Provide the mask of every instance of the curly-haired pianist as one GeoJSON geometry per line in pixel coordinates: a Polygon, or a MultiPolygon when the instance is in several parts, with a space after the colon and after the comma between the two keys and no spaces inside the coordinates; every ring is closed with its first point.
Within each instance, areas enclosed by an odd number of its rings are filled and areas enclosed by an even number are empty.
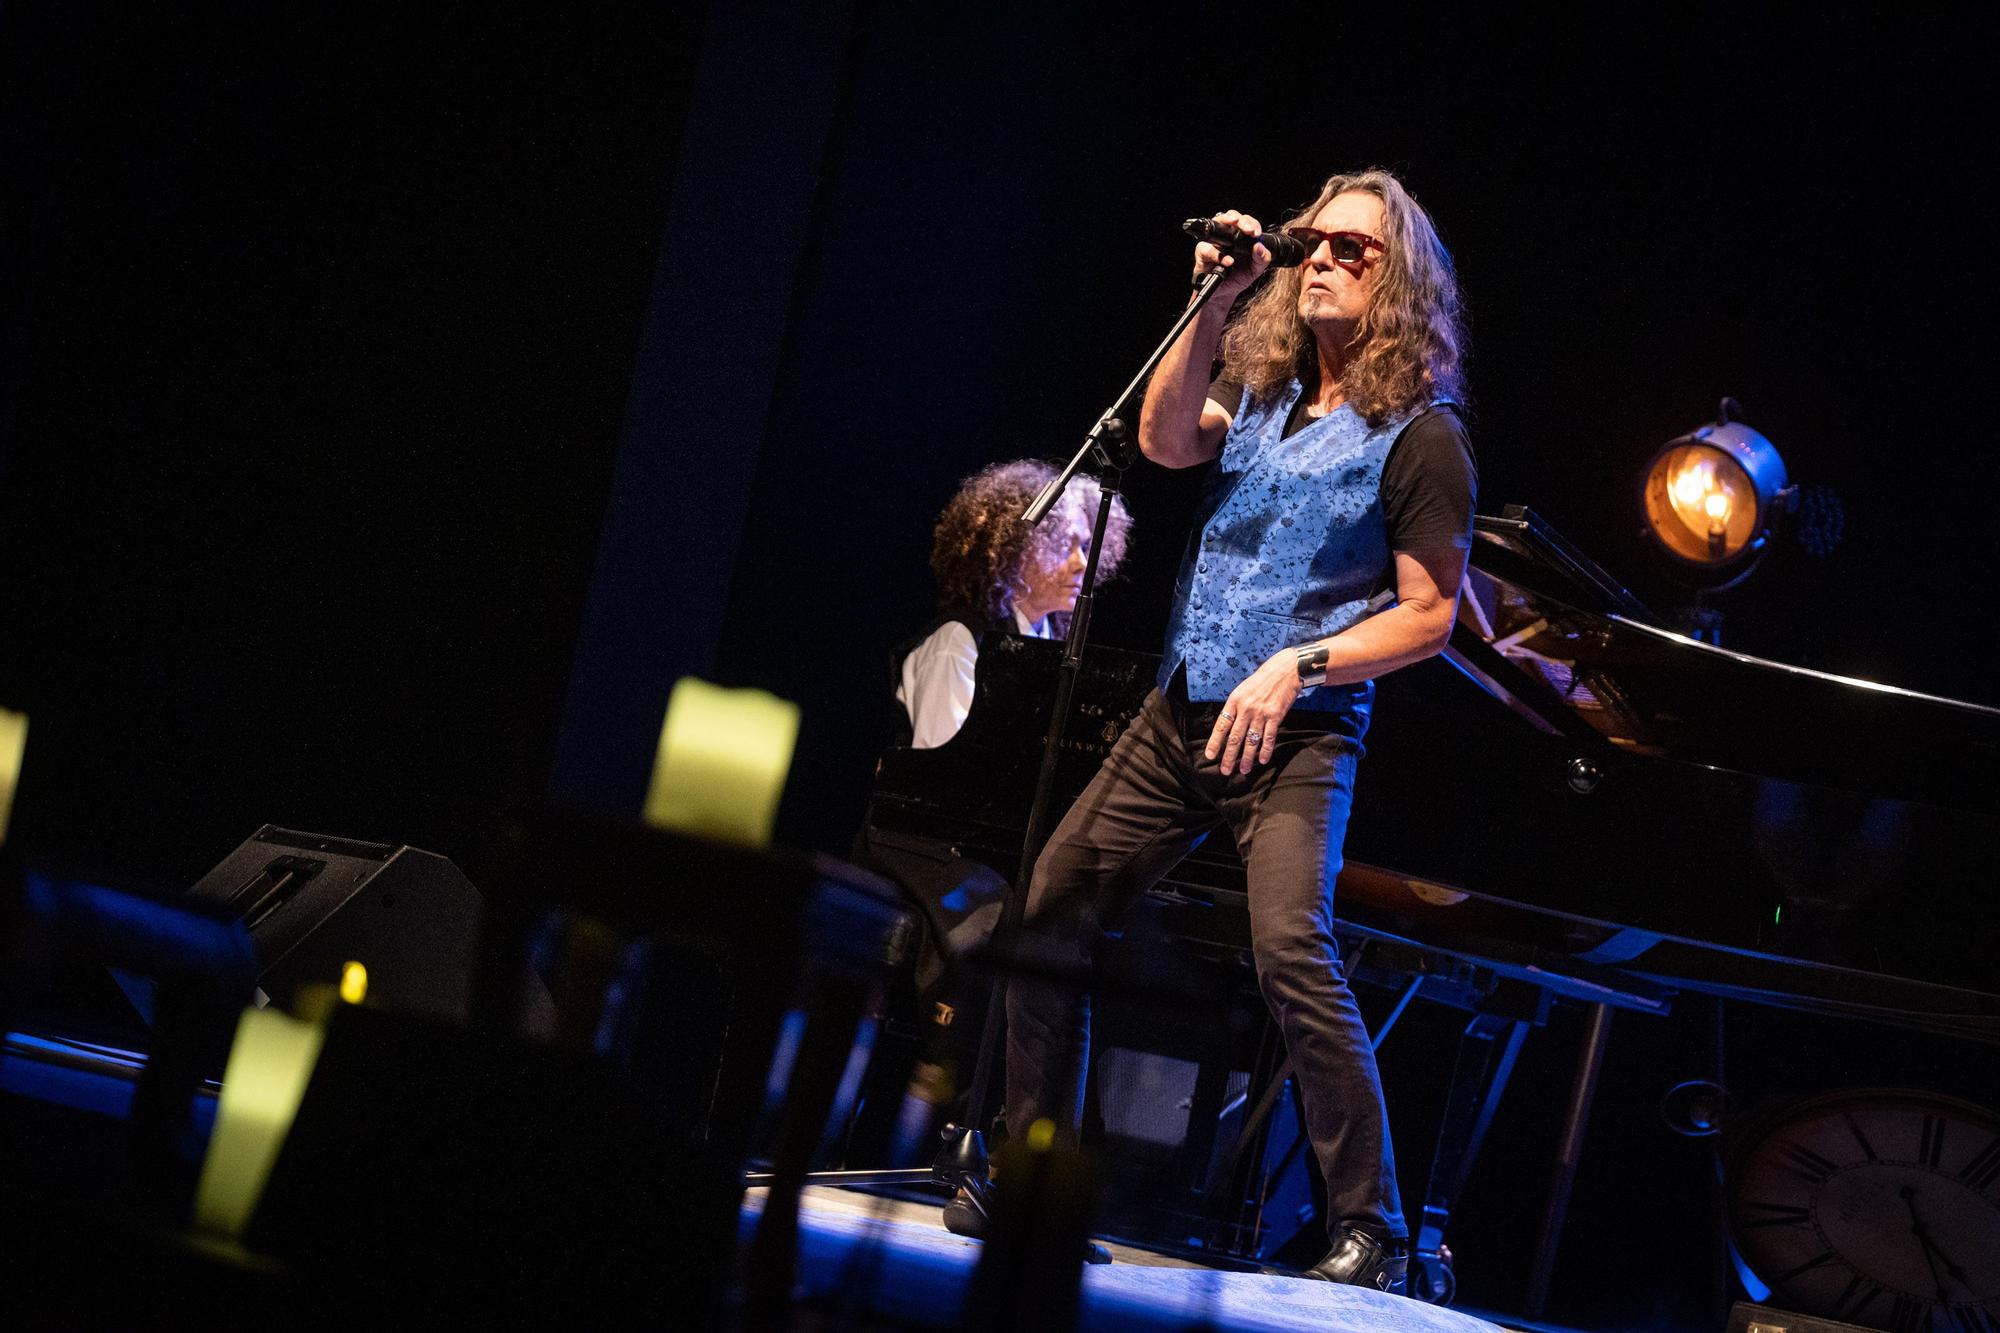
{"type": "MultiPolygon", "coordinates": [[[[990,630],[1048,639],[1064,636],[1077,598],[1101,492],[1095,479],[1077,476],[1042,523],[1029,527],[1019,517],[1057,470],[1036,460],[994,463],[962,481],[936,521],[930,558],[937,594],[937,615],[894,651],[895,696],[903,708],[896,742],[924,751],[944,746],[957,735],[972,710],[980,638],[990,630]]],[[[916,1083],[921,1101],[943,1101],[948,1095],[944,1069],[972,1058],[980,1021],[964,1021],[963,1008],[984,1012],[980,988],[960,989],[950,959],[985,940],[997,920],[1007,881],[999,871],[962,855],[954,844],[912,833],[879,828],[872,810],[851,851],[854,859],[902,886],[927,925],[917,944],[913,973],[918,1006],[937,1023],[916,1083]]],[[[1132,520],[1120,499],[1108,515],[1099,576],[1114,575],[1127,551],[1132,520]]],[[[930,1124],[899,1127],[898,1162],[914,1161],[936,1137],[930,1124]]]]}
{"type": "MultiPolygon", "coordinates": [[[[1173,469],[1215,462],[1177,583],[1158,687],[1046,845],[1033,874],[1028,924],[1086,956],[1123,910],[1213,828],[1227,822],[1245,859],[1255,968],[1300,1083],[1309,1136],[1327,1185],[1332,1250],[1310,1273],[1328,1280],[1402,1291],[1407,1245],[1381,1088],[1366,1028],[1342,973],[1331,928],[1333,891],[1376,676],[1435,654],[1446,644],[1469,548],[1476,473],[1459,415],[1463,337],[1454,268],[1426,213],[1393,175],[1375,171],[1329,178],[1314,201],[1282,225],[1308,247],[1304,266],[1277,270],[1229,315],[1270,266],[1257,218],[1230,210],[1215,217],[1243,237],[1228,254],[1205,241],[1195,249],[1196,274],[1223,267],[1228,276],[1152,377],[1139,434],[1145,456],[1173,469]]],[[[1014,983],[1008,992],[1007,1125],[1020,1130],[1045,1117],[1063,1132],[1078,1120],[1088,999],[1045,985],[1014,983]]],[[[970,1218],[962,1196],[946,1214],[964,1227],[970,1218]]]]}
{"type": "MultiPolygon", "coordinates": [[[[1077,476],[1042,523],[1031,527],[1018,521],[1022,512],[1057,470],[1032,459],[993,464],[964,480],[937,520],[930,560],[938,595],[938,615],[900,650],[898,698],[908,714],[913,748],[935,748],[958,734],[973,701],[978,639],[984,631],[998,629],[1038,638],[1062,638],[1078,595],[1099,498],[1096,480],[1077,476]]],[[[1111,578],[1124,558],[1132,520],[1118,498],[1107,521],[1104,550],[1099,554],[1099,578],[1111,578]]]]}

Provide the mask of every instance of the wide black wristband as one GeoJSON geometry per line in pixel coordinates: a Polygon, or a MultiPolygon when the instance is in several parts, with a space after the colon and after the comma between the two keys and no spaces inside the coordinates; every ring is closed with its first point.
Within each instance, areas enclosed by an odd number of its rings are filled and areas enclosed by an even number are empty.
{"type": "Polygon", "coordinates": [[[1330,657],[1330,649],[1324,642],[1299,646],[1295,651],[1298,675],[1302,688],[1314,688],[1325,684],[1330,657]]]}

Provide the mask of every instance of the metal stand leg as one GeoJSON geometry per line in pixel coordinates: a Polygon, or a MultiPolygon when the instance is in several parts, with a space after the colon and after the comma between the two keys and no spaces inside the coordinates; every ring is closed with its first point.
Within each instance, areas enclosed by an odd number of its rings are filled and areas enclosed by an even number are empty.
{"type": "MultiPolygon", "coordinates": [[[[1292,1062],[1287,1054],[1264,1087],[1221,1164],[1209,1178],[1204,1193],[1211,1202],[1228,1192],[1234,1207],[1241,1208],[1247,1188],[1237,1189],[1238,1174],[1246,1154],[1253,1151],[1263,1158],[1263,1130],[1293,1074],[1292,1062]]],[[[1422,984],[1422,975],[1411,977],[1399,994],[1395,1004],[1370,1037],[1370,1048],[1377,1051],[1415,997],[1422,984]]],[[[1293,1154],[1305,1144],[1304,1116],[1301,1111],[1299,1137],[1277,1168],[1267,1173],[1256,1189],[1254,1219],[1260,1232],[1262,1209],[1273,1193],[1272,1176],[1283,1173],[1293,1154]]],[[[1225,1238],[1219,1242],[1227,1250],[1234,1242],[1225,1238]]],[[[1350,957],[1358,958],[1361,951],[1357,948],[1350,957]]]]}
{"type": "Polygon", "coordinates": [[[1223,1159],[1208,1176],[1203,1192],[1209,1222],[1210,1244],[1228,1253],[1237,1251],[1243,1215],[1248,1205],[1249,1183],[1243,1178],[1245,1158],[1254,1152],[1261,1158],[1266,1124],[1290,1080],[1293,1068],[1288,1057],[1282,1057],[1282,1044],[1274,1046],[1281,1058],[1244,1120],[1223,1159]]]}
{"type": "Polygon", "coordinates": [[[1455,1293],[1455,1280],[1444,1252],[1444,1238],[1453,1205],[1464,1187],[1508,1083],[1530,1023],[1527,1019],[1492,1013],[1476,1013],[1464,1030],[1438,1135],[1420,1227],[1411,1260],[1410,1295],[1434,1304],[1449,1304],[1455,1293]]]}
{"type": "Polygon", "coordinates": [[[1183,1196],[1183,1206],[1199,1209],[1207,1185],[1208,1167],[1213,1158],[1220,1119],[1228,1103],[1227,1086],[1230,1073],[1227,1042],[1218,1036],[1200,1060],[1190,1107],[1187,1132],[1181,1149],[1178,1186],[1183,1196]]]}
{"type": "Polygon", "coordinates": [[[770,1186],[761,1217],[745,1261],[745,1328],[758,1332],[788,1328],[791,1293],[795,1277],[802,1187],[837,1090],[866,997],[858,987],[827,981],[808,998],[806,1028],[790,1078],[779,1127],[770,1186]]]}
{"type": "Polygon", "coordinates": [[[1540,1318],[1544,1312],[1554,1259],[1579,1161],[1595,1089],[1608,1039],[1612,1009],[1603,1003],[1590,1005],[1589,1017],[1567,1107],[1548,1200],[1536,1246],[1523,1313],[1530,1318],[1540,1318]]]}

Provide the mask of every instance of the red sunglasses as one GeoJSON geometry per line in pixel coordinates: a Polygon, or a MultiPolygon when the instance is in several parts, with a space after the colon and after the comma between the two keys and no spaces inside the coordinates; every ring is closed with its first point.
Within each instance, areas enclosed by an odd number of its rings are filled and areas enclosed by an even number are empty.
{"type": "Polygon", "coordinates": [[[1334,263],[1353,270],[1361,269],[1367,249],[1386,250],[1386,245],[1382,240],[1368,234],[1350,231],[1326,231],[1303,225],[1283,228],[1283,233],[1297,240],[1305,246],[1308,257],[1315,253],[1322,242],[1328,244],[1334,263]]]}

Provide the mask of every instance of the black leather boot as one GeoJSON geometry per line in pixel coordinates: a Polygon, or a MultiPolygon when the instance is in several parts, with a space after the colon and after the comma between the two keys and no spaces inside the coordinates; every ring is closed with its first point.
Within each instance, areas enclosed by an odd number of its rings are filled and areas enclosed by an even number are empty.
{"type": "Polygon", "coordinates": [[[1301,1276],[1342,1284],[1369,1287],[1392,1294],[1406,1295],[1408,1248],[1406,1242],[1382,1242],[1365,1232],[1347,1228],[1330,1253],[1301,1276]]]}

